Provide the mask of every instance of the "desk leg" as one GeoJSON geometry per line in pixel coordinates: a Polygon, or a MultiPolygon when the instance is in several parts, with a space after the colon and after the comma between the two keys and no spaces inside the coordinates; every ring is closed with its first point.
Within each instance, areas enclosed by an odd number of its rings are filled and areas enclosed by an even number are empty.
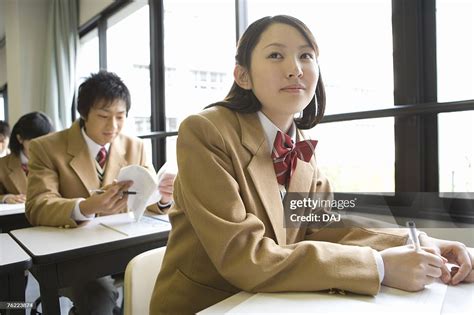
{"type": "Polygon", "coordinates": [[[57,288],[45,288],[40,285],[41,304],[42,308],[42,314],[51,315],[60,315],[59,293],[57,288]]]}
{"type": "MultiPolygon", "coordinates": [[[[2,283],[0,291],[0,301],[5,302],[25,302],[25,282],[24,271],[20,270],[19,272],[16,272],[0,277],[0,283],[2,283]]],[[[25,315],[25,309],[23,308],[16,309],[10,308],[12,309],[1,309],[0,314],[15,315],[25,315]]]]}

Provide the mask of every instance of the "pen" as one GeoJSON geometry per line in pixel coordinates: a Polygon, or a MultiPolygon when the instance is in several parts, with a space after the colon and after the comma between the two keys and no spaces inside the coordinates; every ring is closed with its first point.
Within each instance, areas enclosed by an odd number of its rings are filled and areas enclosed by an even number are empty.
{"type": "Polygon", "coordinates": [[[415,222],[413,221],[407,221],[406,224],[409,230],[409,235],[414,246],[416,251],[420,251],[421,249],[420,243],[417,234],[418,234],[416,228],[415,222]]]}
{"type": "MultiPolygon", "coordinates": [[[[95,193],[100,194],[105,193],[105,190],[101,189],[92,189],[94,190],[89,190],[90,193],[95,193]]],[[[138,193],[135,191],[123,191],[120,193],[124,194],[131,195],[135,195],[138,193]]]]}

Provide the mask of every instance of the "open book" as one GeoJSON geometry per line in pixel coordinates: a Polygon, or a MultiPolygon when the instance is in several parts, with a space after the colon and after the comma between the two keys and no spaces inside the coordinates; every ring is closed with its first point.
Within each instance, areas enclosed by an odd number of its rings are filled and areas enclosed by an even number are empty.
{"type": "Polygon", "coordinates": [[[158,202],[160,198],[157,188],[157,178],[155,174],[146,168],[139,165],[130,165],[121,169],[117,177],[117,181],[132,180],[133,184],[129,189],[129,191],[133,191],[137,193],[133,195],[128,195],[128,207],[129,211],[133,212],[135,220],[139,221],[148,205],[158,202]]]}

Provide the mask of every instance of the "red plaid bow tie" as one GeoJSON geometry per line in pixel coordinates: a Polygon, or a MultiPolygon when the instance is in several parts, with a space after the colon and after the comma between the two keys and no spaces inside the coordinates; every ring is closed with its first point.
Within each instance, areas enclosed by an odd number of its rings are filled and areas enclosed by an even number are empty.
{"type": "Polygon", "coordinates": [[[282,185],[289,183],[291,177],[296,167],[297,159],[300,159],[309,162],[315,149],[317,142],[316,140],[305,140],[293,143],[290,136],[278,130],[274,143],[274,146],[272,152],[272,157],[277,178],[278,183],[282,185]]]}
{"type": "Polygon", "coordinates": [[[103,168],[105,164],[107,156],[107,152],[105,148],[106,147],[101,147],[101,148],[96,157],[96,159],[101,168],[103,168]]]}

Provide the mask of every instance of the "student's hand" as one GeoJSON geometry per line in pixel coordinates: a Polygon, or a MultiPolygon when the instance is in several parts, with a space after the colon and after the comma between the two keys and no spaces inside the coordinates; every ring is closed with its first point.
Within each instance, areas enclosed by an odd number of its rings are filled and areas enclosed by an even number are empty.
{"type": "Polygon", "coordinates": [[[173,187],[174,181],[176,177],[176,174],[168,173],[164,173],[160,178],[158,186],[158,189],[160,193],[161,197],[160,203],[164,205],[167,204],[172,201],[173,187]]]}
{"type": "Polygon", "coordinates": [[[443,269],[443,273],[441,279],[446,284],[456,285],[461,282],[474,282],[473,266],[474,264],[473,255],[464,244],[456,241],[443,240],[430,237],[425,234],[420,234],[420,244],[423,246],[428,246],[434,249],[442,256],[446,258],[449,263],[455,264],[460,267],[454,269],[453,274],[448,270],[446,266],[443,269]]]}
{"type": "Polygon", "coordinates": [[[26,195],[22,194],[15,195],[13,194],[9,194],[11,195],[7,195],[4,199],[4,202],[8,204],[12,204],[25,203],[26,201],[26,195]]]}
{"type": "Polygon", "coordinates": [[[89,216],[96,213],[107,214],[111,214],[116,213],[126,208],[128,199],[128,195],[124,194],[123,195],[123,191],[127,191],[134,181],[125,181],[121,182],[115,182],[102,188],[106,192],[99,194],[95,194],[79,203],[80,210],[85,216],[89,216]]]}
{"type": "Polygon", "coordinates": [[[386,249],[380,252],[384,263],[385,275],[382,284],[387,286],[409,291],[418,291],[423,289],[427,285],[431,283],[442,275],[441,267],[445,264],[446,260],[434,253],[431,248],[422,247],[422,251],[416,252],[412,246],[406,245],[386,249]]]}

